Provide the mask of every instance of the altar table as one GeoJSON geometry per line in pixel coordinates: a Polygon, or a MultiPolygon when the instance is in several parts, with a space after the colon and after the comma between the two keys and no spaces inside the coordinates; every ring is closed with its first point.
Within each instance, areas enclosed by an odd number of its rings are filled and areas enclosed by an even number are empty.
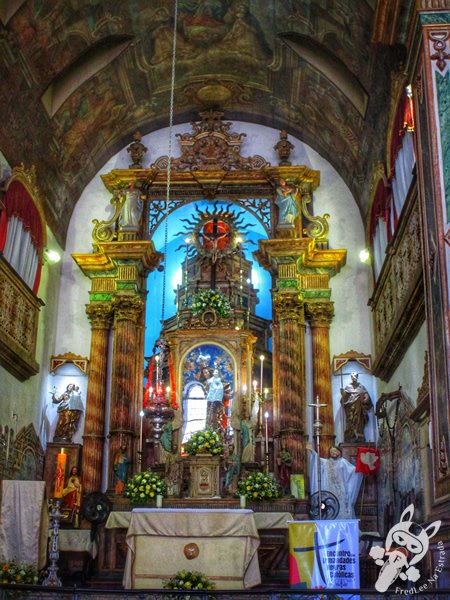
{"type": "Polygon", "coordinates": [[[162,589],[165,580],[175,575],[179,570],[198,571],[202,573],[215,583],[217,589],[240,589],[253,587],[261,582],[257,551],[260,542],[252,510],[204,509],[133,509],[126,538],[128,550],[123,582],[125,589],[162,589]],[[198,546],[198,556],[189,560],[185,554],[186,546],[193,547],[198,546]]]}

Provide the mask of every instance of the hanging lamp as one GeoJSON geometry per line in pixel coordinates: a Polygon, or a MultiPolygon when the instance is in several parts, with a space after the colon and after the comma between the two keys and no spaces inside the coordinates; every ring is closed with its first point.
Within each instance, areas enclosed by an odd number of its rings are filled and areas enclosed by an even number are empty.
{"type": "MultiPolygon", "coordinates": [[[[175,410],[177,409],[175,383],[172,358],[169,345],[162,333],[154,346],[148,369],[148,377],[144,396],[143,411],[153,427],[151,433],[155,443],[159,442],[165,424],[173,419],[175,410]]],[[[163,281],[161,323],[164,327],[167,262],[168,227],[172,154],[175,75],[176,55],[176,35],[178,8],[178,0],[174,2],[174,20],[170,98],[169,121],[169,142],[166,187],[166,195],[164,229],[164,254],[165,266],[163,272],[163,281]]]]}

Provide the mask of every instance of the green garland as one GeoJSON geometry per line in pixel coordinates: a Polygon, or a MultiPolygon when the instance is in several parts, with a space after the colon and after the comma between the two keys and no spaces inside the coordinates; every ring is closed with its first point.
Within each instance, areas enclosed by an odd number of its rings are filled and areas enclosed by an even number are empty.
{"type": "Polygon", "coordinates": [[[236,495],[238,496],[245,495],[247,499],[255,501],[264,500],[273,500],[280,497],[280,489],[278,484],[271,475],[260,472],[255,472],[250,474],[245,478],[238,481],[236,495]]]}
{"type": "Polygon", "coordinates": [[[207,309],[213,310],[221,316],[226,318],[231,313],[231,307],[228,299],[221,291],[209,289],[207,290],[202,290],[193,295],[192,300],[191,307],[193,314],[197,316],[203,314],[207,309]]]}
{"type": "Polygon", "coordinates": [[[206,429],[194,433],[190,439],[186,442],[185,447],[186,452],[190,455],[202,454],[210,454],[216,456],[222,456],[224,447],[222,440],[219,434],[208,426],[206,429]]]}
{"type": "Polygon", "coordinates": [[[144,504],[156,499],[157,494],[158,495],[166,496],[166,485],[163,479],[157,474],[149,470],[135,474],[128,482],[125,489],[125,495],[133,504],[144,504]]]}

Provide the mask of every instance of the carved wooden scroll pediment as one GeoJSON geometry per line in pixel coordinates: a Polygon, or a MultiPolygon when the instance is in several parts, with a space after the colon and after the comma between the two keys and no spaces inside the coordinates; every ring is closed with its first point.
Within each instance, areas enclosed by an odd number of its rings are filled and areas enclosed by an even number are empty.
{"type": "MultiPolygon", "coordinates": [[[[222,123],[223,112],[210,110],[199,113],[202,121],[191,123],[192,133],[177,134],[182,156],[172,159],[170,168],[176,171],[219,171],[242,170],[258,170],[271,165],[262,156],[256,155],[249,157],[241,157],[241,147],[247,134],[230,131],[231,123],[222,123]]],[[[168,156],[162,156],[153,163],[151,168],[159,170],[167,170],[168,164],[168,156]]]]}

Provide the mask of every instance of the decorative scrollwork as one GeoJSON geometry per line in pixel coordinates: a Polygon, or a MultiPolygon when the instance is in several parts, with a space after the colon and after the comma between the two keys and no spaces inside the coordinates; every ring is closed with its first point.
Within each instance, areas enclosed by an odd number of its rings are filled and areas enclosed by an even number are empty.
{"type": "Polygon", "coordinates": [[[126,199],[126,196],[122,190],[117,190],[111,199],[111,203],[114,208],[114,213],[112,217],[109,221],[100,221],[97,219],[93,219],[94,228],[92,234],[93,239],[95,243],[102,242],[108,242],[114,240],[116,236],[116,229],[115,225],[119,218],[121,211],[126,199]]]}
{"type": "Polygon", "coordinates": [[[303,233],[308,237],[315,239],[319,242],[326,242],[328,238],[329,228],[328,220],[330,215],[326,213],[321,217],[312,215],[309,211],[307,206],[312,200],[310,192],[302,192],[300,188],[301,194],[301,208],[303,216],[311,223],[304,229],[303,233]]]}

